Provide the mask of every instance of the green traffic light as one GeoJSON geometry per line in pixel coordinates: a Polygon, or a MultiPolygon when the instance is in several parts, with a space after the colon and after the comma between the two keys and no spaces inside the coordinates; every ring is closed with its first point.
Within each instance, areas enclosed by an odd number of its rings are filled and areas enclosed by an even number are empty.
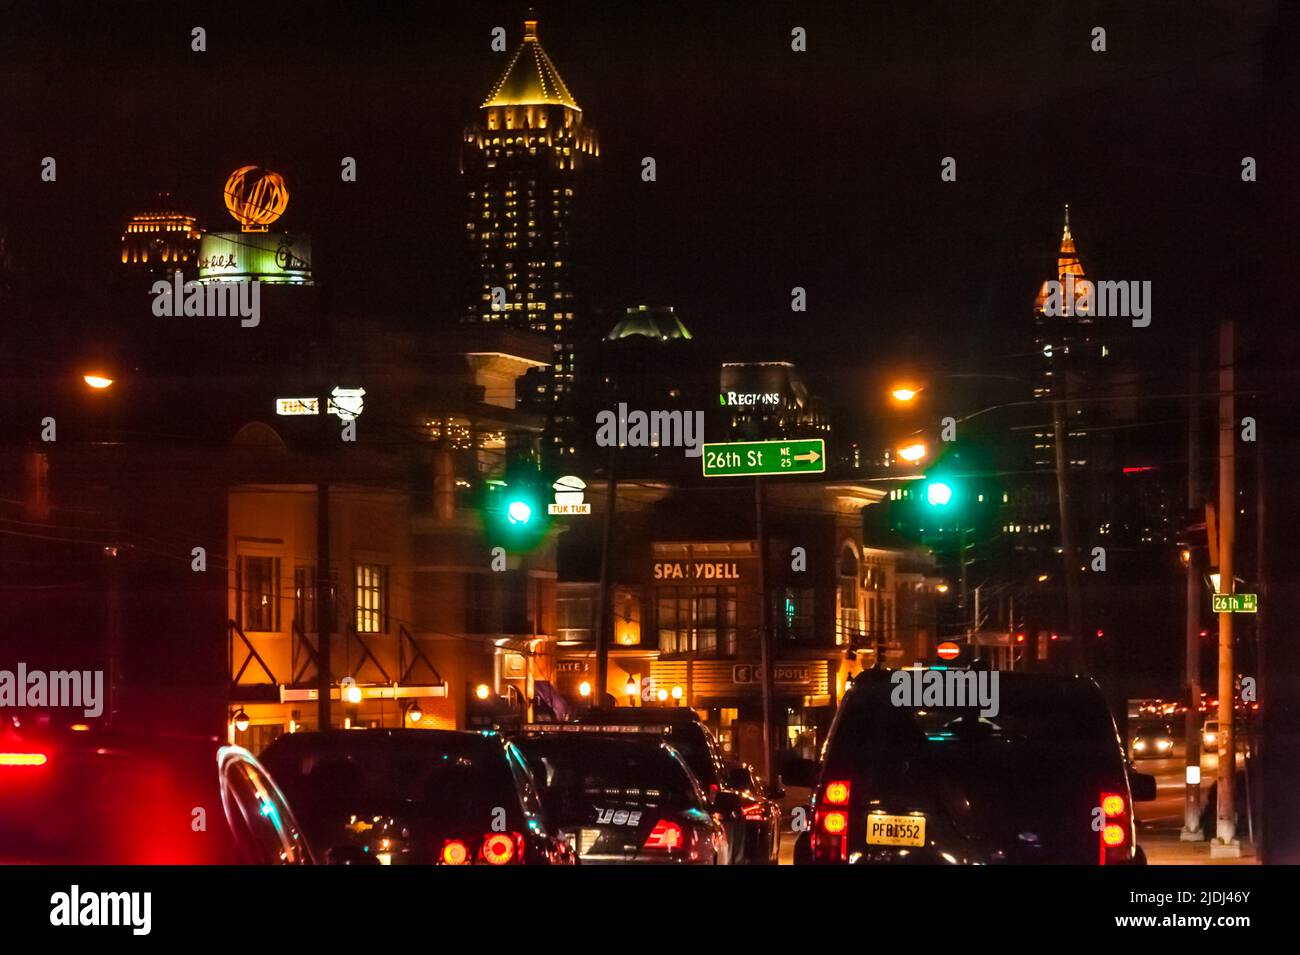
{"type": "Polygon", "coordinates": [[[532,514],[532,507],[528,502],[521,499],[514,499],[508,504],[507,511],[507,518],[510,523],[514,525],[525,525],[531,520],[532,514]]]}
{"type": "Polygon", "coordinates": [[[933,507],[941,507],[946,506],[951,502],[953,495],[953,488],[948,484],[941,481],[934,481],[926,485],[926,499],[928,504],[933,507]]]}

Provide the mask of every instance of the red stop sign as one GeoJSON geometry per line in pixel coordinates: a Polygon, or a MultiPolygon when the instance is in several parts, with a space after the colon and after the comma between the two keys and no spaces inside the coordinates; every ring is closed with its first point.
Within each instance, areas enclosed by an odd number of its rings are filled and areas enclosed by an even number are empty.
{"type": "Polygon", "coordinates": [[[949,661],[957,658],[960,653],[960,648],[958,644],[953,642],[945,642],[937,645],[937,654],[942,660],[949,661]]]}

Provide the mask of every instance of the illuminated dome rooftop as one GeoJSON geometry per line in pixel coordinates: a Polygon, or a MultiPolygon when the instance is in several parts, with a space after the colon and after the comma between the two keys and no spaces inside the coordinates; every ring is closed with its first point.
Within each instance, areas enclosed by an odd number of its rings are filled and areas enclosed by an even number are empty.
{"type": "Polygon", "coordinates": [[[581,111],[537,38],[537,20],[526,20],[524,26],[524,39],[482,106],[560,105],[581,111]]]}
{"type": "Polygon", "coordinates": [[[680,340],[692,340],[692,335],[678,317],[671,306],[650,306],[642,305],[628,309],[624,318],[617,323],[607,336],[607,340],[621,340],[640,336],[663,341],[680,340]]]}

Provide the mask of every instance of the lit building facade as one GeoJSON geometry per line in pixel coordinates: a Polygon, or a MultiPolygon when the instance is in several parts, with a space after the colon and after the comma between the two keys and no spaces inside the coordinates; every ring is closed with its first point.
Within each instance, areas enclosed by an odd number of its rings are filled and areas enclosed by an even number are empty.
{"type": "Polygon", "coordinates": [[[120,261],[127,269],[151,275],[170,273],[178,269],[187,273],[193,269],[198,254],[202,233],[194,216],[176,209],[170,194],[162,193],[156,197],[154,209],[131,216],[121,237],[120,261]]]}
{"type": "Polygon", "coordinates": [[[551,368],[527,378],[523,388],[527,405],[548,415],[547,451],[570,454],[573,417],[571,398],[576,372],[577,333],[584,306],[580,289],[582,203],[588,199],[589,177],[600,151],[597,136],[539,41],[536,20],[527,20],[522,41],[462,138],[461,169],[466,187],[466,235],[472,261],[463,320],[470,323],[505,324],[546,334],[555,350],[551,368]]]}

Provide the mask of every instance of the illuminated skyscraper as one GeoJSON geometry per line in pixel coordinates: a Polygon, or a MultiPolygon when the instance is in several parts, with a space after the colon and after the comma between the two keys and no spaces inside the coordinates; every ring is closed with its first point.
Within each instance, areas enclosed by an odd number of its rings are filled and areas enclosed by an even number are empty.
{"type": "Polygon", "coordinates": [[[588,178],[599,152],[596,130],[585,123],[582,111],[538,40],[536,20],[527,20],[523,40],[463,136],[461,164],[467,195],[466,218],[467,241],[472,258],[464,321],[471,323],[502,323],[546,334],[553,342],[553,367],[525,380],[524,405],[545,412],[549,422],[546,439],[552,452],[569,453],[572,421],[571,393],[575,376],[576,327],[586,306],[581,297],[581,205],[588,200],[588,178]]]}

